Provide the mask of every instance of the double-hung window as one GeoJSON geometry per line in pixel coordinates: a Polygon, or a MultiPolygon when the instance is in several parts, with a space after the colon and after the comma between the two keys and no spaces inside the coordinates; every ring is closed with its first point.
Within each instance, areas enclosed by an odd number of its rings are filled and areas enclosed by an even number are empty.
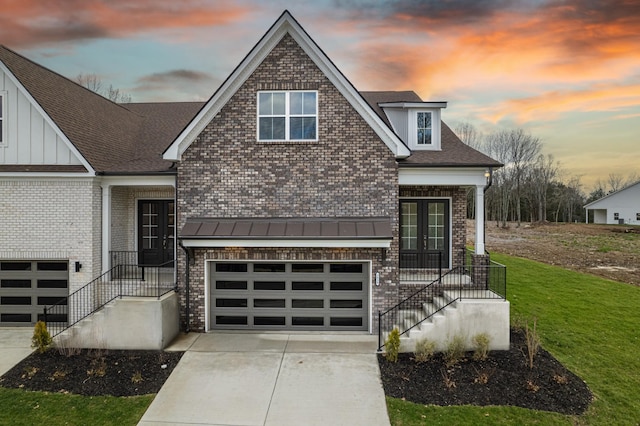
{"type": "Polygon", "coordinates": [[[7,137],[6,135],[7,131],[6,127],[7,127],[5,118],[6,112],[6,92],[0,92],[0,146],[6,145],[7,141],[7,137]]]}
{"type": "Polygon", "coordinates": [[[417,145],[432,145],[432,117],[431,112],[417,112],[417,139],[416,141],[417,145]]]}
{"type": "Polygon", "coordinates": [[[318,117],[317,112],[318,106],[317,91],[271,91],[271,92],[258,92],[258,141],[294,141],[317,140],[317,125],[318,117]]]}

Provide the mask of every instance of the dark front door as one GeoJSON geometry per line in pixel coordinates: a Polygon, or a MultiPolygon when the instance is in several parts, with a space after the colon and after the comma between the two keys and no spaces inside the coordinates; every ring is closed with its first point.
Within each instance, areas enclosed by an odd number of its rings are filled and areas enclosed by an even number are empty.
{"type": "Polygon", "coordinates": [[[449,200],[425,200],[401,200],[400,205],[400,266],[407,268],[437,268],[439,257],[441,260],[440,266],[449,267],[449,241],[450,237],[449,200]]]}
{"type": "Polygon", "coordinates": [[[143,265],[158,265],[163,264],[174,259],[174,234],[175,230],[174,219],[174,200],[140,200],[138,203],[138,247],[139,257],[138,262],[143,265]]]}

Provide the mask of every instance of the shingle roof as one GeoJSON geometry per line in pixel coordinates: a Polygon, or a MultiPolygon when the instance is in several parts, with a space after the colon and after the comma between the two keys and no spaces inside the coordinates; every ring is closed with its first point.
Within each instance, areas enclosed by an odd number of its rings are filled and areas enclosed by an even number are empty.
{"type": "MultiPolygon", "coordinates": [[[[474,149],[463,143],[446,124],[442,121],[441,132],[441,151],[412,151],[410,156],[402,160],[398,160],[399,167],[501,167],[501,163],[474,149]]],[[[424,102],[414,91],[369,91],[367,92],[360,92],[363,97],[390,128],[391,124],[379,104],[395,102],[424,102]]]]}
{"type": "Polygon", "coordinates": [[[1,45],[0,46],[0,60],[19,81],[40,106],[97,172],[155,172],[168,171],[172,162],[162,160],[161,153],[174,139],[201,107],[203,103],[117,104],[34,62],[1,45]]]}
{"type": "MultiPolygon", "coordinates": [[[[117,104],[44,67],[37,64],[0,44],[0,59],[96,171],[107,173],[155,173],[172,171],[172,162],[162,159],[162,153],[169,146],[204,105],[204,102],[117,104]]],[[[442,151],[413,151],[408,158],[398,161],[400,167],[453,167],[486,166],[500,167],[500,163],[464,144],[446,124],[442,123],[442,151]]],[[[392,126],[379,104],[389,102],[423,102],[414,91],[368,91],[359,93],[391,130],[392,126]]]]}

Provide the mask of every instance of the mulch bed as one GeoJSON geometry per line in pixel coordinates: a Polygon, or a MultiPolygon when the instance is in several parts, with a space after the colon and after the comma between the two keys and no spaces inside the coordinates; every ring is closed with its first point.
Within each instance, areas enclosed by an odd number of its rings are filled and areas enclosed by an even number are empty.
{"type": "Polygon", "coordinates": [[[592,394],[584,381],[567,369],[549,353],[541,348],[535,357],[533,370],[529,368],[524,336],[521,331],[511,331],[511,349],[507,351],[492,351],[484,362],[472,360],[472,353],[467,353],[465,359],[452,366],[446,366],[441,354],[435,354],[431,360],[418,364],[409,353],[400,354],[397,364],[389,362],[380,354],[379,361],[385,395],[421,404],[445,406],[454,405],[507,405],[574,415],[582,414],[588,407],[592,399],[592,394]]]}
{"type": "Polygon", "coordinates": [[[182,356],[184,352],[171,352],[128,350],[82,350],[72,355],[61,353],[53,348],[43,354],[34,352],[0,378],[0,386],[8,388],[19,388],[27,390],[77,394],[89,396],[107,395],[118,396],[131,396],[157,393],[169,376],[182,356]]]}

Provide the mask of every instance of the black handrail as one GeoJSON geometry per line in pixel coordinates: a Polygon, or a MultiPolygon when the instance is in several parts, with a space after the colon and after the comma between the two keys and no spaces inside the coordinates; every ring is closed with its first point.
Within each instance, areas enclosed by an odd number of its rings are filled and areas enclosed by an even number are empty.
{"type": "Polygon", "coordinates": [[[466,299],[506,299],[506,266],[491,261],[485,265],[481,264],[475,265],[465,260],[464,265],[455,267],[425,285],[415,292],[384,312],[378,311],[378,348],[379,352],[384,347],[383,334],[389,332],[396,326],[399,330],[401,336],[412,330],[457,300],[466,299]],[[438,305],[427,303],[430,298],[441,296],[445,290],[453,297],[438,305]]]}
{"type": "Polygon", "coordinates": [[[177,289],[174,277],[174,259],[163,264],[152,266],[148,265],[126,264],[115,265],[109,270],[72,293],[54,304],[44,308],[43,319],[52,338],[91,315],[115,299],[125,297],[157,297],[158,299],[169,292],[177,289]],[[140,277],[139,272],[140,268],[147,268],[147,275],[140,277]]]}

